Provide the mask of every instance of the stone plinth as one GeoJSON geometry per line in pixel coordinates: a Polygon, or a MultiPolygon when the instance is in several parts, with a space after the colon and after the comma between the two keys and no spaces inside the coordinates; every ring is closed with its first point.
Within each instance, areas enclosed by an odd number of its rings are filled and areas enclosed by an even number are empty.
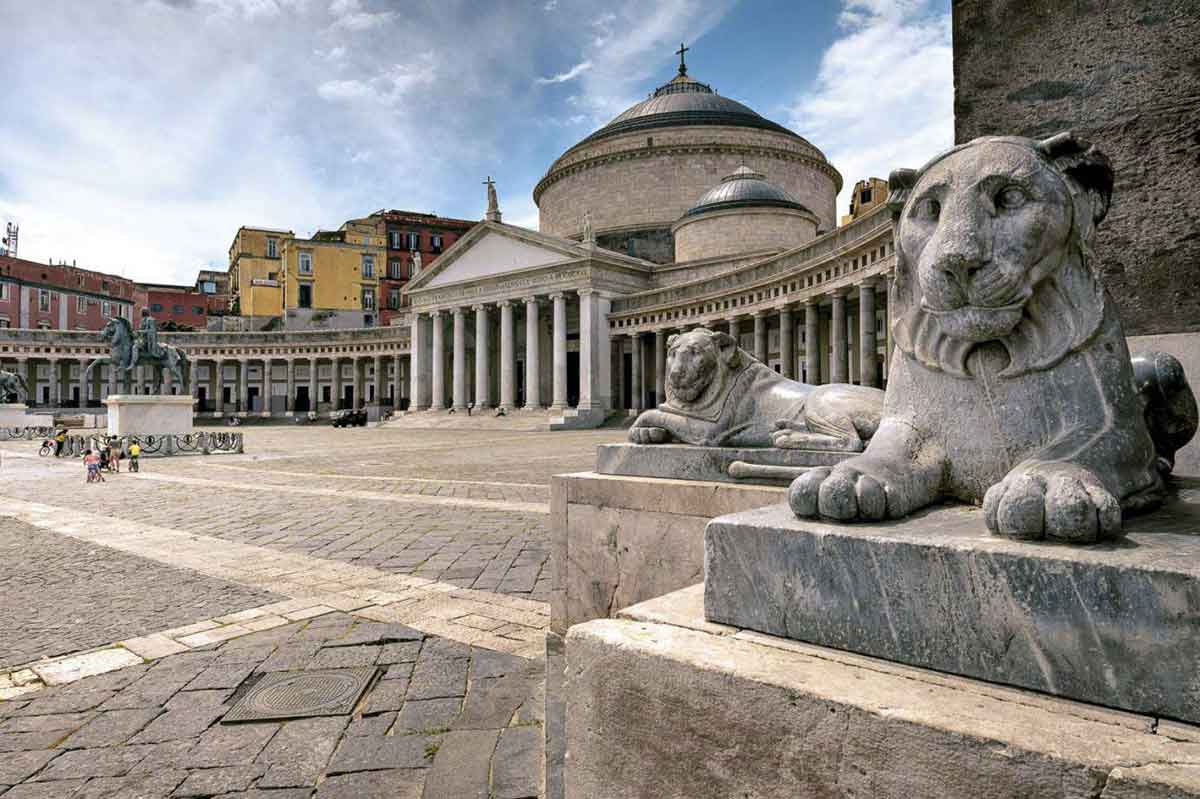
{"type": "Polygon", "coordinates": [[[1200,796],[1200,728],[947,675],[704,622],[699,586],[621,611],[619,619],[597,620],[572,628],[566,639],[568,705],[566,793],[567,798],[724,799],[731,797],[838,797],[972,799],[1099,797],[1106,799],[1181,799],[1200,796]]]}
{"type": "Polygon", "coordinates": [[[562,637],[571,625],[592,619],[607,617],[623,607],[690,585],[702,579],[704,527],[713,517],[784,500],[784,489],[779,487],[605,475],[588,472],[555,476],[551,482],[551,629],[547,636],[546,741],[546,794],[549,799],[562,799],[561,773],[564,748],[563,727],[567,713],[562,694],[563,670],[562,637]]]}
{"type": "Polygon", "coordinates": [[[107,408],[107,427],[109,435],[185,434],[193,432],[193,410],[194,398],[188,395],[181,396],[167,395],[110,395],[103,401],[107,408]]]}
{"type": "Polygon", "coordinates": [[[835,465],[857,453],[828,451],[741,447],[705,447],[677,444],[648,445],[632,444],[610,444],[597,447],[597,470],[600,474],[742,483],[770,482],[786,486],[795,476],[779,472],[773,477],[738,478],[738,467],[730,468],[736,463],[795,469],[835,465]]]}
{"type": "Polygon", "coordinates": [[[1157,512],[1126,519],[1127,539],[1113,545],[1086,547],[1023,543],[989,535],[978,508],[942,507],[897,523],[845,524],[796,519],[786,506],[774,506],[715,519],[706,530],[706,615],[709,620],[832,647],[1132,711],[1200,723],[1200,481],[1187,480],[1173,501],[1157,512]]]}
{"type": "Polygon", "coordinates": [[[48,427],[53,426],[53,415],[47,414],[31,413],[26,405],[21,403],[0,403],[0,428],[41,427],[48,427]]]}

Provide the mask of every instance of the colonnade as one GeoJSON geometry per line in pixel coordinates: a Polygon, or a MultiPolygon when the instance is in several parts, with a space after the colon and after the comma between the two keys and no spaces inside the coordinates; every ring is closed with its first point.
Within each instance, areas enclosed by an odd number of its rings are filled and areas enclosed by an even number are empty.
{"type": "Polygon", "coordinates": [[[607,315],[611,299],[596,290],[584,288],[484,303],[413,312],[411,322],[412,361],[410,393],[414,409],[488,410],[498,408],[508,412],[518,408],[564,410],[572,406],[582,409],[609,408],[607,315]],[[578,381],[569,380],[569,339],[572,333],[578,333],[578,381]],[[518,311],[523,315],[523,336],[517,320],[518,311]],[[450,336],[449,360],[447,364],[447,328],[450,336]],[[548,342],[549,358],[542,357],[548,342]],[[449,396],[446,390],[449,365],[449,396]],[[468,330],[474,331],[468,343],[468,330]],[[549,324],[549,339],[544,335],[549,324]],[[549,374],[543,370],[548,361],[549,374]]]}
{"type": "MultiPolygon", "coordinates": [[[[630,409],[640,412],[649,401],[655,404],[665,402],[667,343],[670,334],[698,327],[722,328],[741,345],[744,335],[752,334],[749,350],[760,362],[771,363],[773,354],[778,356],[778,369],[783,376],[812,384],[853,382],[865,386],[880,387],[882,383],[879,360],[878,306],[876,294],[884,282],[867,278],[851,288],[839,288],[825,294],[810,296],[804,302],[783,304],[776,307],[646,331],[642,330],[618,335],[616,346],[619,352],[629,351],[631,358],[630,409]],[[857,357],[851,356],[851,334],[848,323],[848,299],[856,294],[857,357]],[[774,329],[779,331],[779,345],[774,351],[769,349],[769,333],[774,329]],[[644,363],[650,348],[643,340],[653,336],[653,366],[644,363]],[[652,387],[647,377],[652,370],[654,376],[652,387]]],[[[888,325],[884,320],[882,327],[886,332],[888,325]]]]}

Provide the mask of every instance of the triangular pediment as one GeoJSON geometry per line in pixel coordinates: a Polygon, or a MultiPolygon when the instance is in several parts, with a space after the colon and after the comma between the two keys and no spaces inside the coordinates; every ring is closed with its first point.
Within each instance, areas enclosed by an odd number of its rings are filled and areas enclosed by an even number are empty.
{"type": "Polygon", "coordinates": [[[462,240],[434,263],[424,280],[410,288],[432,288],[498,276],[516,271],[579,258],[583,254],[573,251],[574,248],[548,245],[485,227],[468,241],[462,240]]]}

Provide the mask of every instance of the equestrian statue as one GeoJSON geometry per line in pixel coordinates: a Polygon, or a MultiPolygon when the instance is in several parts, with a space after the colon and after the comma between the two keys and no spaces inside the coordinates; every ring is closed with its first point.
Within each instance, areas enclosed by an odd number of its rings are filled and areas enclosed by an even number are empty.
{"type": "Polygon", "coordinates": [[[128,390],[131,374],[138,366],[149,366],[156,377],[152,382],[155,393],[162,393],[163,371],[167,370],[171,375],[173,385],[183,386],[189,365],[186,354],[177,347],[159,342],[157,324],[149,312],[143,309],[140,329],[135,333],[129,321],[122,317],[111,317],[102,331],[102,337],[110,343],[110,356],[95,359],[87,368],[87,378],[90,379],[92,369],[101,364],[107,364],[116,369],[121,378],[122,385],[128,390]]]}
{"type": "Polygon", "coordinates": [[[29,389],[23,377],[19,374],[0,369],[0,403],[15,402],[27,402],[29,398],[29,389]]]}

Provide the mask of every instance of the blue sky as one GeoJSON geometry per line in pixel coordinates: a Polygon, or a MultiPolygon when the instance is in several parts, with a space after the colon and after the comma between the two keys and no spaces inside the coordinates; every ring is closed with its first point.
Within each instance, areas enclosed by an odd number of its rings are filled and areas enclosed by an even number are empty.
{"type": "Polygon", "coordinates": [[[495,175],[505,221],[537,227],[531,189],[557,155],[674,75],[679,41],[687,41],[690,74],[802,134],[824,151],[847,181],[918,163],[953,142],[949,0],[663,0],[480,2],[476,0],[102,0],[0,0],[0,17],[16,47],[0,50],[0,71],[7,96],[0,120],[0,219],[20,222],[22,258],[65,260],[143,280],[191,282],[198,268],[223,267],[236,227],[245,224],[293,229],[302,235],[387,206],[478,219],[485,209],[484,176],[495,175]]]}

